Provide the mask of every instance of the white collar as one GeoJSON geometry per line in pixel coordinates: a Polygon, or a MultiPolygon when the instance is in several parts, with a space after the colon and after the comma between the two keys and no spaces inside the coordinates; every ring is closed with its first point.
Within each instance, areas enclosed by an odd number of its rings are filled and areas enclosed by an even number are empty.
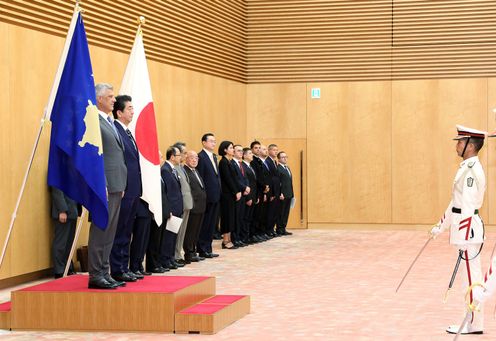
{"type": "Polygon", "coordinates": [[[203,151],[205,151],[209,157],[209,158],[213,158],[213,152],[211,152],[209,151],[204,148],[203,147],[203,151]]]}

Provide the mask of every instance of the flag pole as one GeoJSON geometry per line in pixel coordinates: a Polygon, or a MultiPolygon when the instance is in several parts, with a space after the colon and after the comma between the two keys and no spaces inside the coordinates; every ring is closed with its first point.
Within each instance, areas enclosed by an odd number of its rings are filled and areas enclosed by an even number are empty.
{"type": "MultiPolygon", "coordinates": [[[[45,123],[47,117],[48,111],[49,106],[51,111],[53,99],[49,97],[49,104],[47,108],[45,108],[44,114],[41,120],[37,135],[32,150],[28,163],[20,190],[18,196],[17,200],[16,205],[12,214],[10,223],[6,238],[4,242],[0,256],[0,269],[2,267],[6,252],[11,236],[17,215],[17,214],[24,192],[28,178],[34,159],[45,123]]],[[[81,11],[79,4],[80,0],[76,0],[75,9],[75,13],[81,11]]],[[[53,87],[51,92],[53,94],[53,87]]]]}
{"type": "Polygon", "coordinates": [[[71,261],[73,257],[76,246],[80,233],[83,221],[87,212],[86,208],[84,207],[83,206],[81,216],[79,219],[75,233],[75,234],[70,252],[68,257],[63,275],[63,277],[66,277],[70,267],[71,261]]]}
{"type": "Polygon", "coordinates": [[[16,205],[12,214],[6,238],[3,245],[2,251],[0,257],[0,269],[2,266],[8,244],[9,243],[14,224],[16,219],[21,200],[23,196],[28,177],[33,163],[34,158],[44,126],[46,115],[46,109],[44,115],[41,120],[37,136],[34,143],[30,158],[29,157],[28,165],[26,169],[23,181],[19,192],[17,200],[16,205]]]}

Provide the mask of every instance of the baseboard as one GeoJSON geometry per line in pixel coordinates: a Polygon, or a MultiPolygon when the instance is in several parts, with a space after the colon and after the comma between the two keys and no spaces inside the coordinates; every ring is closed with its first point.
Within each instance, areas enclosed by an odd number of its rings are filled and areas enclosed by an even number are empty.
{"type": "Polygon", "coordinates": [[[0,289],[2,289],[22,284],[32,281],[48,277],[52,275],[53,269],[49,268],[47,269],[41,270],[29,273],[16,276],[3,279],[0,280],[0,289]]]}
{"type": "MultiPolygon", "coordinates": [[[[424,231],[428,231],[432,228],[432,224],[367,224],[345,223],[312,223],[308,222],[308,229],[343,230],[409,230],[424,231]]],[[[485,225],[486,232],[496,232],[496,225],[485,225]]]]}

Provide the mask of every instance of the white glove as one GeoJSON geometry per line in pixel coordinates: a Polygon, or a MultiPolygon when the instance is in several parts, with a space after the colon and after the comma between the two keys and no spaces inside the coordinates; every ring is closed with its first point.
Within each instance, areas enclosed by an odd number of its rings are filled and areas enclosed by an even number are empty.
{"type": "Polygon", "coordinates": [[[437,224],[433,226],[430,232],[430,233],[432,237],[432,238],[436,238],[442,231],[440,224],[437,224]]]}

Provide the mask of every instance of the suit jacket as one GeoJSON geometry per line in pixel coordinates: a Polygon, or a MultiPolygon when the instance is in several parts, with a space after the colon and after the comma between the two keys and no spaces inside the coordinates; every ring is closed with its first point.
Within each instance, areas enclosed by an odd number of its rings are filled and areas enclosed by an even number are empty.
{"type": "Polygon", "coordinates": [[[122,125],[120,123],[113,121],[124,145],[124,157],[127,169],[127,186],[125,192],[125,197],[134,198],[141,197],[142,193],[142,188],[141,171],[139,159],[139,153],[133,142],[126,132],[122,125]]]}
{"type": "MultiPolygon", "coordinates": [[[[164,180],[162,178],[161,185],[162,207],[162,214],[163,220],[162,225],[166,227],[167,220],[168,220],[171,213],[171,208],[168,201],[166,189],[164,180]]],[[[150,210],[150,214],[152,214],[150,210]]]]}
{"type": "Polygon", "coordinates": [[[272,196],[279,197],[281,192],[280,187],[280,183],[279,174],[275,163],[270,157],[266,157],[265,163],[268,167],[270,175],[270,183],[271,191],[270,196],[272,196]]]}
{"type": "Polygon", "coordinates": [[[180,180],[175,177],[172,171],[172,168],[166,161],[161,168],[161,174],[165,187],[165,191],[168,201],[171,213],[177,217],[181,217],[183,213],[183,201],[180,183],[180,180]]]}
{"type": "MultiPolygon", "coordinates": [[[[206,191],[204,187],[198,180],[194,172],[188,166],[184,166],[184,170],[188,177],[192,195],[193,201],[193,207],[190,212],[196,214],[201,214],[205,212],[206,206],[207,196],[206,191]]],[[[201,180],[201,177],[198,172],[196,172],[200,177],[201,180]]]]}
{"type": "MultiPolygon", "coordinates": [[[[152,214],[150,210],[149,211],[149,206],[147,202],[142,199],[140,199],[138,204],[137,206],[136,217],[145,218],[152,216],[152,214]]],[[[169,210],[168,207],[168,202],[166,202],[166,209],[169,210]]],[[[166,219],[165,215],[164,218],[165,219],[166,219]]],[[[168,218],[168,213],[167,216],[168,218]]]]}
{"type": "Polygon", "coordinates": [[[255,171],[257,183],[257,194],[258,194],[260,198],[262,198],[264,193],[263,192],[266,186],[270,186],[269,180],[269,176],[270,176],[268,168],[259,157],[255,156],[254,156],[253,160],[250,165],[253,169],[255,171]]]}
{"type": "Polygon", "coordinates": [[[51,214],[52,218],[58,220],[60,213],[66,213],[69,220],[70,219],[77,219],[80,211],[80,206],[75,201],[71,199],[67,196],[59,189],[54,187],[50,187],[51,193],[51,214]]]}
{"type": "Polygon", "coordinates": [[[176,171],[178,172],[180,181],[181,189],[183,200],[183,209],[186,210],[191,210],[193,207],[193,199],[190,186],[189,180],[187,175],[183,167],[178,165],[179,166],[175,166],[176,171]]]}
{"type": "Polygon", "coordinates": [[[281,185],[281,192],[284,196],[286,200],[293,197],[294,196],[292,180],[292,175],[285,169],[283,165],[279,164],[277,167],[278,172],[281,185]]]}
{"type": "Polygon", "coordinates": [[[258,195],[258,188],[256,174],[254,170],[250,164],[250,167],[243,162],[242,166],[245,172],[246,177],[248,181],[248,184],[250,188],[250,192],[248,196],[246,196],[246,200],[254,200],[254,202],[256,202],[258,195]]]}
{"type": "Polygon", "coordinates": [[[232,166],[236,173],[236,180],[238,184],[238,187],[240,192],[244,192],[245,188],[249,186],[248,181],[246,177],[241,171],[238,161],[236,159],[232,159],[231,162],[232,166]]]}
{"type": "Polygon", "coordinates": [[[104,162],[104,168],[108,193],[113,193],[125,191],[127,183],[127,169],[124,157],[124,147],[120,139],[116,138],[114,131],[110,123],[99,115],[99,119],[102,139],[104,162]]]}
{"type": "Polygon", "coordinates": [[[221,187],[219,174],[216,173],[212,164],[206,152],[203,150],[198,153],[199,160],[197,168],[196,168],[204,182],[207,195],[207,203],[217,203],[220,199],[221,187]]]}
{"type": "Polygon", "coordinates": [[[221,180],[222,193],[226,194],[230,194],[234,197],[237,193],[241,191],[239,184],[237,181],[237,174],[234,168],[235,166],[227,158],[223,157],[219,163],[219,172],[221,180]]]}

